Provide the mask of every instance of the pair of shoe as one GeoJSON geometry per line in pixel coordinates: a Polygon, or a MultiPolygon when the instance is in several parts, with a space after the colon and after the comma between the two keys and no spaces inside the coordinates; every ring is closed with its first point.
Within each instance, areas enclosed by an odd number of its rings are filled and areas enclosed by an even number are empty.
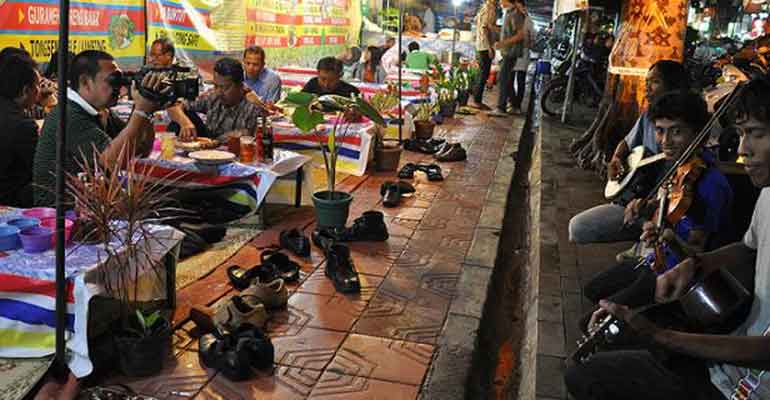
{"type": "Polygon", "coordinates": [[[242,381],[253,377],[255,369],[266,369],[272,367],[274,360],[274,346],[268,337],[256,326],[245,324],[234,331],[225,333],[218,332],[204,335],[199,340],[199,361],[208,368],[215,369],[220,372],[228,379],[232,381],[242,381]]]}
{"type": "Polygon", "coordinates": [[[262,252],[260,257],[261,264],[249,269],[245,269],[237,265],[228,266],[227,273],[228,277],[232,285],[239,290],[243,290],[252,285],[255,281],[266,282],[271,282],[279,278],[289,283],[298,281],[300,266],[286,255],[275,249],[269,249],[262,252]]]}
{"type": "Polygon", "coordinates": [[[215,332],[228,332],[236,330],[241,326],[247,324],[262,328],[269,318],[268,310],[278,309],[286,306],[288,299],[288,291],[282,278],[265,283],[257,281],[238,295],[234,295],[214,310],[207,307],[193,307],[189,315],[191,320],[196,323],[200,331],[208,333],[215,332]]]}
{"type": "Polygon", "coordinates": [[[380,192],[382,197],[383,206],[388,207],[396,207],[400,202],[402,195],[407,194],[415,193],[415,188],[409,183],[405,181],[399,181],[395,182],[391,181],[387,181],[382,184],[380,192]]]}
{"type": "Polygon", "coordinates": [[[406,163],[398,173],[399,178],[404,179],[414,179],[414,172],[421,171],[425,173],[430,181],[443,181],[444,177],[443,178],[441,167],[436,164],[422,164],[406,163]]]}
{"type": "Polygon", "coordinates": [[[405,150],[417,152],[425,154],[435,154],[446,141],[443,139],[431,139],[427,140],[421,139],[406,139],[403,144],[405,150]]]}
{"type": "Polygon", "coordinates": [[[467,154],[461,143],[446,143],[439,152],[434,155],[435,159],[440,162],[448,162],[463,161],[467,159],[467,154]]]}
{"type": "Polygon", "coordinates": [[[301,257],[306,257],[310,256],[310,243],[308,238],[298,229],[294,228],[294,229],[282,231],[280,234],[280,247],[288,250],[301,257]]]}
{"type": "Polygon", "coordinates": [[[350,249],[345,245],[338,242],[328,230],[321,229],[313,232],[312,237],[314,243],[323,250],[326,256],[326,260],[324,273],[332,282],[336,290],[342,293],[356,293],[360,292],[360,283],[357,271],[351,256],[350,249]]]}
{"type": "Polygon", "coordinates": [[[317,228],[312,235],[313,243],[322,248],[326,247],[318,239],[329,238],[337,242],[370,241],[386,241],[389,237],[387,226],[384,221],[384,216],[382,212],[369,210],[365,212],[359,217],[354,220],[352,226],[343,228],[317,228]]]}

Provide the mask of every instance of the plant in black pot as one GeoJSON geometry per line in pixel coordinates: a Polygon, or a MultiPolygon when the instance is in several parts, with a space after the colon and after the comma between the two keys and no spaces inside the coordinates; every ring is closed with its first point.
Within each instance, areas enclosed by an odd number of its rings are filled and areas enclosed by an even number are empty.
{"type": "Polygon", "coordinates": [[[139,310],[135,311],[136,318],[130,321],[130,325],[116,334],[115,341],[118,349],[120,370],[124,375],[138,377],[153,376],[161,371],[163,364],[163,360],[169,352],[171,344],[171,330],[168,321],[162,317],[159,310],[146,315],[139,310]]]}
{"type": "Polygon", "coordinates": [[[438,82],[436,86],[438,98],[439,112],[445,118],[450,118],[454,117],[455,110],[457,106],[457,96],[456,83],[454,79],[447,79],[443,81],[438,82]]]}
{"type": "Polygon", "coordinates": [[[438,105],[430,100],[429,102],[418,104],[414,119],[414,126],[415,124],[414,138],[421,140],[427,140],[432,138],[436,124],[433,120],[434,115],[438,110],[438,105]]]}
{"type": "Polygon", "coordinates": [[[318,227],[341,228],[345,226],[352,197],[349,193],[335,191],[336,181],[336,165],[342,146],[337,144],[339,140],[353,133],[350,129],[352,121],[363,115],[381,127],[385,127],[385,121],[377,110],[369,103],[361,97],[346,98],[334,95],[317,96],[313,94],[302,92],[296,92],[288,95],[284,102],[295,109],[292,115],[292,121],[296,127],[306,134],[312,133],[319,144],[323,157],[327,178],[327,190],[314,193],[312,197],[316,212],[316,219],[318,227]],[[333,113],[334,117],[330,128],[326,127],[320,128],[325,123],[324,112],[333,113]],[[355,118],[352,114],[359,114],[355,118]]]}

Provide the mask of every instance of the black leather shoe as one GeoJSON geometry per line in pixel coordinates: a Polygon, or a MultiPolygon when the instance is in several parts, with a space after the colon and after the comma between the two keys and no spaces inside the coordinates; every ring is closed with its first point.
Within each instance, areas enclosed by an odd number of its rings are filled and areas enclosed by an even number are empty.
{"type": "Polygon", "coordinates": [[[199,358],[201,363],[206,367],[218,370],[228,379],[232,381],[241,381],[246,380],[252,377],[253,373],[251,361],[252,357],[250,353],[246,351],[238,351],[238,344],[235,336],[228,334],[220,336],[212,334],[203,335],[199,340],[199,358]]]}
{"type": "MultiPolygon", "coordinates": [[[[346,228],[337,235],[337,241],[345,242],[358,241],[386,241],[389,237],[383,213],[379,211],[366,211],[358,218],[354,222],[350,228],[346,228]]],[[[403,182],[404,185],[408,185],[409,188],[403,187],[403,193],[409,193],[414,192],[414,188],[409,183],[403,182]],[[412,192],[408,191],[410,187],[412,192]]]]}
{"type": "Polygon", "coordinates": [[[436,147],[432,145],[425,141],[414,139],[408,139],[404,141],[404,149],[425,154],[432,154],[436,153],[437,149],[436,147]]]}
{"type": "Polygon", "coordinates": [[[397,182],[387,181],[382,184],[380,192],[383,197],[383,205],[386,207],[396,207],[400,202],[401,196],[404,194],[415,193],[415,188],[407,182],[401,181],[397,182]]]}
{"type": "Polygon", "coordinates": [[[338,241],[338,235],[336,231],[332,228],[316,228],[311,235],[313,243],[314,244],[325,252],[336,242],[338,241]]]}
{"type": "Polygon", "coordinates": [[[301,257],[308,257],[310,254],[310,243],[307,237],[302,234],[297,228],[289,230],[283,231],[280,234],[280,246],[285,249],[289,250],[301,257]]]}
{"type": "Polygon", "coordinates": [[[452,148],[445,152],[435,157],[436,160],[442,162],[448,162],[463,161],[467,159],[466,150],[462,146],[458,146],[452,148]]]}
{"type": "Polygon", "coordinates": [[[334,244],[327,252],[327,258],[325,268],[325,275],[330,278],[337,291],[344,293],[356,293],[360,292],[360,285],[359,278],[351,257],[349,248],[341,244],[334,244]]]}
{"type": "Polygon", "coordinates": [[[242,324],[233,334],[237,340],[236,349],[237,353],[246,353],[249,357],[251,366],[258,369],[266,369],[272,367],[274,362],[274,347],[270,339],[256,326],[249,324],[242,324]]]}

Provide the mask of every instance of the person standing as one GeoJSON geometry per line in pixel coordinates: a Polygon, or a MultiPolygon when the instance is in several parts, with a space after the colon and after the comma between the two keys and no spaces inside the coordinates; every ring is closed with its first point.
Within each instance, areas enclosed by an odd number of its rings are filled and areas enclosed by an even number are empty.
{"type": "Polygon", "coordinates": [[[520,5],[523,0],[502,0],[501,4],[505,12],[500,42],[495,43],[494,48],[501,50],[502,60],[502,64],[500,72],[500,87],[497,108],[490,116],[505,116],[507,112],[507,106],[509,101],[515,104],[516,100],[516,93],[514,87],[514,68],[523,51],[523,44],[526,32],[525,25],[525,16],[520,11],[520,5]]]}
{"type": "Polygon", "coordinates": [[[424,7],[424,12],[422,20],[423,22],[423,33],[436,33],[435,22],[435,15],[431,7],[430,3],[426,2],[422,4],[424,7]]]}
{"type": "Polygon", "coordinates": [[[480,73],[479,80],[476,85],[473,102],[475,107],[482,110],[490,110],[490,107],[483,103],[483,97],[485,86],[490,74],[491,64],[494,58],[495,54],[493,47],[494,40],[493,36],[497,28],[495,23],[496,17],[496,0],[485,0],[476,17],[476,49],[478,56],[480,68],[480,73]]]}
{"type": "Polygon", "coordinates": [[[526,10],[526,6],[522,0],[514,3],[520,14],[524,16],[522,48],[521,54],[517,59],[513,68],[514,76],[516,82],[514,86],[515,92],[512,101],[512,109],[514,113],[521,113],[522,109],[521,107],[526,87],[526,79],[530,58],[529,50],[534,42],[534,27],[531,19],[526,10]]]}

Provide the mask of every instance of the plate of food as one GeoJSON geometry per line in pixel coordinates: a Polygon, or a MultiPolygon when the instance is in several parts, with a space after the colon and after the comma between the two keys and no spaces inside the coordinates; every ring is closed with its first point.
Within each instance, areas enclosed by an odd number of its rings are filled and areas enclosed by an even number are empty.
{"type": "Polygon", "coordinates": [[[217,165],[226,164],[232,162],[236,160],[235,154],[226,151],[214,150],[202,150],[189,153],[188,157],[202,164],[211,165],[217,165]]]}
{"type": "Polygon", "coordinates": [[[219,146],[218,141],[208,138],[202,137],[198,137],[193,140],[189,141],[184,141],[176,140],[176,148],[186,151],[190,151],[205,150],[214,149],[219,146]]]}

